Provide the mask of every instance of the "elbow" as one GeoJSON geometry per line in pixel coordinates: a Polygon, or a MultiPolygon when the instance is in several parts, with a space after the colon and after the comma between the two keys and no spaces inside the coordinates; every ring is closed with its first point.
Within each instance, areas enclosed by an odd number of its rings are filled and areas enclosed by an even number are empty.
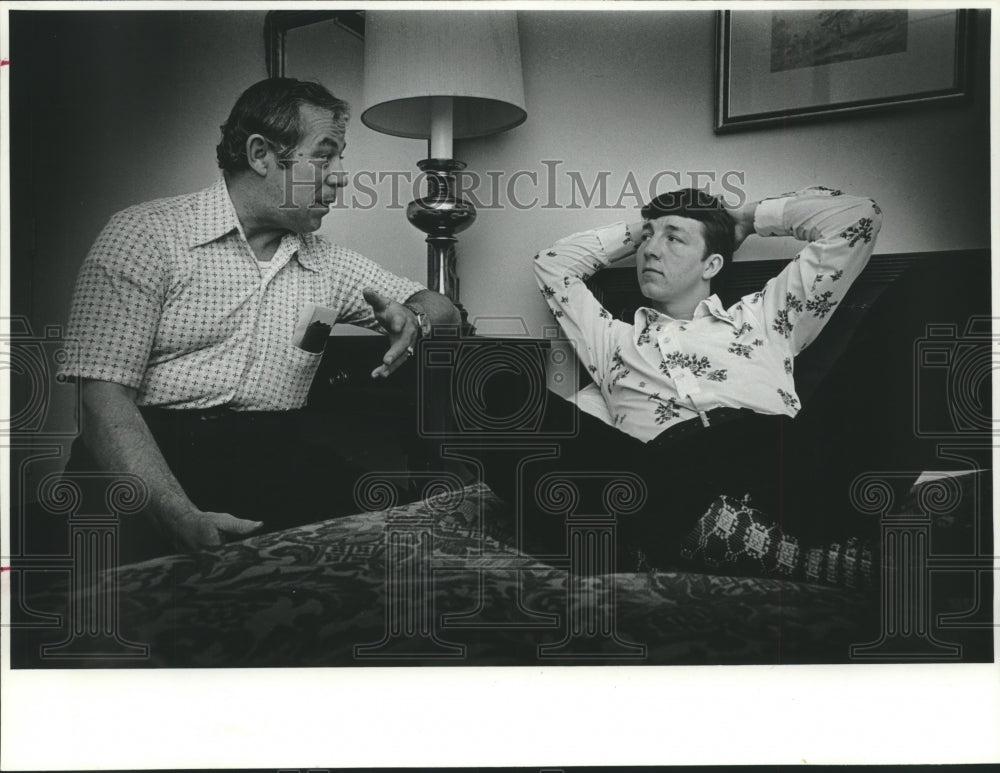
{"type": "Polygon", "coordinates": [[[880,232],[883,218],[881,209],[873,199],[856,197],[844,211],[844,229],[840,235],[848,239],[848,245],[853,248],[860,245],[862,253],[866,244],[869,252],[874,248],[874,243],[880,232]]]}
{"type": "Polygon", "coordinates": [[[532,260],[533,272],[539,287],[543,287],[547,282],[547,278],[551,277],[552,269],[549,263],[549,258],[554,257],[555,253],[550,249],[535,254],[532,260]]]}
{"type": "Polygon", "coordinates": [[[81,428],[86,431],[87,419],[97,420],[113,411],[119,410],[124,406],[135,406],[136,390],[118,383],[87,379],[83,379],[80,386],[81,400],[84,420],[81,428]]]}
{"type": "Polygon", "coordinates": [[[852,216],[857,218],[857,220],[870,227],[873,233],[877,234],[882,224],[882,211],[880,207],[874,199],[865,197],[855,197],[850,210],[852,216]]]}
{"type": "Polygon", "coordinates": [[[881,227],[883,218],[881,209],[874,199],[869,199],[868,202],[869,213],[868,217],[871,219],[873,232],[877,235],[881,227]]]}
{"type": "Polygon", "coordinates": [[[136,390],[118,383],[86,379],[80,383],[81,396],[80,436],[88,449],[97,457],[107,437],[117,433],[117,427],[131,420],[132,416],[137,415],[135,406],[136,390]]]}

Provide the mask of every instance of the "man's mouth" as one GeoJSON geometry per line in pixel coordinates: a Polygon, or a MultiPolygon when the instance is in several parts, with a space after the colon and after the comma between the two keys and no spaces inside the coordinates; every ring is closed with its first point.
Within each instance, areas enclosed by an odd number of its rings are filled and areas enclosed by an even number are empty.
{"type": "Polygon", "coordinates": [[[663,275],[661,271],[657,269],[651,267],[647,267],[643,269],[642,273],[648,273],[646,272],[658,274],[662,276],[663,275]]]}

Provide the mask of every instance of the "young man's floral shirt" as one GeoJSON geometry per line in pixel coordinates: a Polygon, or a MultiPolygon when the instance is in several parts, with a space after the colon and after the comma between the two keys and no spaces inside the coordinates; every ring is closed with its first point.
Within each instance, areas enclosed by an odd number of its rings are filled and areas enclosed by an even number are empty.
{"type": "Polygon", "coordinates": [[[754,225],[760,236],[792,236],[809,243],[761,291],[745,296],[727,310],[715,294],[699,303],[691,320],[675,319],[645,306],[635,312],[634,325],[614,319],[583,284],[594,272],[635,253],[636,245],[626,225],[621,223],[567,237],[535,257],[535,273],[543,296],[598,387],[607,409],[607,420],[631,436],[649,442],[671,425],[718,407],[748,408],[763,414],[795,415],[800,407],[793,380],[793,358],[815,339],[871,256],[881,224],[881,211],[873,201],[825,188],[811,188],[759,203],[754,225]],[[675,378],[679,373],[687,380],[679,391],[675,378]]]}

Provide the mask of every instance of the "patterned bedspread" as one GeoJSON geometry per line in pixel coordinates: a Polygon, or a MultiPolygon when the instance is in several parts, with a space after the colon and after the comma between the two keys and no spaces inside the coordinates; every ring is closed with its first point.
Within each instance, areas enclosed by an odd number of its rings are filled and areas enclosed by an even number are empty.
{"type": "Polygon", "coordinates": [[[409,504],[255,537],[196,554],[164,557],[105,573],[97,584],[74,588],[69,577],[27,595],[27,609],[56,613],[60,626],[19,631],[11,654],[14,667],[160,666],[181,667],[570,664],[758,664],[846,661],[850,645],[878,637],[873,600],[845,590],[789,581],[680,572],[624,573],[570,572],[569,558],[544,561],[520,555],[510,545],[510,516],[486,486],[472,486],[409,504]]]}

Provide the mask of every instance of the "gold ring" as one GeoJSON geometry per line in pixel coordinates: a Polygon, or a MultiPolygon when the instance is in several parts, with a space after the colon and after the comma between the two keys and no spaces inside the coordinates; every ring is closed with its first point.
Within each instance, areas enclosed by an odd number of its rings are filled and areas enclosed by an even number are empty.
{"type": "Polygon", "coordinates": [[[408,346],[407,345],[406,350],[407,355],[412,357],[414,354],[414,350],[413,346],[408,346]]]}

